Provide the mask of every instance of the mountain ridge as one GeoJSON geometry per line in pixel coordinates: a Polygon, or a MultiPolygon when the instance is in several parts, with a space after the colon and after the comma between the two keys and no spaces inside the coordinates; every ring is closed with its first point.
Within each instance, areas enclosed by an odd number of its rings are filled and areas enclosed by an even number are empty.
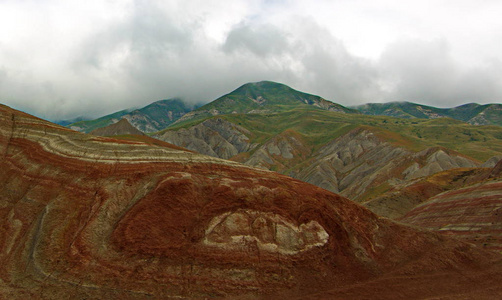
{"type": "Polygon", "coordinates": [[[87,133],[95,129],[109,125],[125,117],[135,127],[145,133],[154,133],[169,127],[176,127],[184,124],[200,122],[209,117],[218,115],[231,114],[266,114],[283,112],[292,109],[308,107],[337,112],[352,114],[361,114],[378,116],[388,116],[411,119],[419,118],[424,119],[450,118],[474,125],[495,125],[502,126],[502,105],[497,103],[482,105],[474,103],[469,103],[451,108],[440,108],[406,101],[382,103],[369,103],[361,105],[348,107],[332,102],[321,97],[296,90],[284,84],[270,81],[260,81],[247,83],[228,93],[204,105],[189,106],[178,98],[157,101],[139,109],[126,109],[92,120],[82,120],[78,122],[58,121],[58,123],[73,129],[87,133]]]}
{"type": "Polygon", "coordinates": [[[403,102],[369,103],[351,107],[366,115],[373,115],[390,116],[404,118],[416,118],[431,119],[447,117],[466,122],[473,125],[495,125],[502,126],[502,104],[495,103],[482,105],[475,103],[469,103],[450,108],[439,108],[431,106],[419,104],[411,102],[401,101],[403,102]]]}

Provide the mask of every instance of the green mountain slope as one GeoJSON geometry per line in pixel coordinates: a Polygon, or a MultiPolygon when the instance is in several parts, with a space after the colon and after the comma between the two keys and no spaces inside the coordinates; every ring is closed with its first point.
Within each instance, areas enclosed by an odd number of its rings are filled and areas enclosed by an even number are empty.
{"type": "Polygon", "coordinates": [[[492,104],[480,105],[475,103],[471,103],[452,108],[440,108],[408,102],[390,102],[388,103],[371,103],[358,106],[352,107],[362,113],[368,115],[372,115],[391,116],[401,118],[418,118],[431,119],[448,117],[469,123],[475,125],[497,125],[502,126],[502,104],[492,104]]]}
{"type": "Polygon", "coordinates": [[[143,132],[154,132],[165,128],[177,120],[186,113],[192,110],[192,106],[187,104],[180,99],[169,99],[157,101],[140,109],[130,110],[124,110],[95,119],[77,122],[71,124],[66,127],[72,128],[72,129],[87,133],[99,128],[105,127],[117,122],[122,118],[127,119],[134,127],[143,132]]]}
{"type": "Polygon", "coordinates": [[[248,83],[225,95],[187,114],[178,120],[177,123],[203,119],[210,116],[228,114],[263,114],[280,112],[302,107],[313,107],[324,110],[348,113],[357,113],[357,111],[326,100],[321,97],[301,92],[293,89],[283,84],[269,81],[262,81],[254,83],[248,83]]]}

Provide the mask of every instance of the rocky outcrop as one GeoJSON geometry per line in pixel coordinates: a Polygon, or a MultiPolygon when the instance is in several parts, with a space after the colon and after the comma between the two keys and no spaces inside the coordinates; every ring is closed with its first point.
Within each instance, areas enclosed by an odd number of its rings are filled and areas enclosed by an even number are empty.
{"type": "Polygon", "coordinates": [[[306,160],[311,152],[311,149],[308,148],[300,135],[292,130],[287,130],[273,137],[258,147],[256,151],[244,162],[245,164],[262,168],[271,169],[280,172],[286,170],[296,163],[306,160]]]}
{"type": "Polygon", "coordinates": [[[243,210],[232,213],[228,212],[213,218],[209,224],[202,242],[206,245],[228,250],[245,251],[250,244],[254,244],[262,251],[293,255],[313,248],[322,246],[328,242],[329,235],[325,230],[318,222],[314,221],[297,226],[279,215],[257,211],[243,210]]]}
{"type": "Polygon", "coordinates": [[[430,232],[421,231],[382,219],[357,204],[327,191],[285,176],[224,160],[171,148],[81,134],[7,108],[0,106],[0,274],[0,299],[150,299],[238,297],[244,298],[343,297],[356,285],[359,295],[370,293],[377,299],[397,298],[392,291],[374,291],[374,282],[385,282],[385,286],[400,287],[398,296],[433,297],[476,292],[485,298],[501,291],[502,269],[498,255],[430,232]]]}
{"type": "Polygon", "coordinates": [[[240,153],[253,149],[255,145],[250,144],[248,136],[251,133],[242,127],[234,124],[223,119],[217,118],[207,120],[197,125],[190,127],[187,129],[183,128],[175,131],[171,130],[165,131],[155,136],[159,139],[206,155],[228,159],[240,153]]]}
{"type": "Polygon", "coordinates": [[[124,118],[117,122],[108,126],[96,129],[90,132],[90,134],[101,136],[106,136],[127,135],[144,135],[144,133],[137,129],[129,123],[127,119],[124,118]]]}

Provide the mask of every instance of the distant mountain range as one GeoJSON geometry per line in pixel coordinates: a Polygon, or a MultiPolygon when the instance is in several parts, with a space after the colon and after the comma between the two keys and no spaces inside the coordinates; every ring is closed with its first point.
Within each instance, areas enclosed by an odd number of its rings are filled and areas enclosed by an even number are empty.
{"type": "Polygon", "coordinates": [[[414,118],[431,119],[447,117],[466,122],[473,125],[497,125],[502,126],[502,104],[491,104],[481,105],[474,103],[467,104],[452,108],[439,108],[408,102],[392,102],[388,103],[373,103],[350,107],[364,114],[369,115],[392,116],[392,117],[412,119],[414,118]]]}
{"type": "Polygon", "coordinates": [[[172,99],[156,101],[140,109],[126,109],[95,119],[89,120],[81,117],[73,120],[62,120],[55,123],[83,132],[88,133],[94,130],[117,122],[123,117],[139,130],[146,133],[153,133],[164,129],[174,124],[178,125],[189,122],[196,122],[215,115],[236,114],[266,114],[283,112],[296,108],[307,107],[336,112],[351,114],[360,114],[378,116],[386,116],[409,119],[425,119],[450,118],[462,121],[474,125],[495,125],[502,126],[502,104],[491,104],[481,105],[474,103],[467,104],[452,108],[440,108],[408,102],[371,103],[357,106],[347,107],[337,104],[318,96],[301,92],[282,84],[269,81],[250,83],[245,84],[233,91],[205,105],[200,106],[188,104],[181,99],[172,99]]]}
{"type": "Polygon", "coordinates": [[[341,194],[355,201],[362,202],[370,201],[394,190],[397,186],[424,176],[430,176],[438,172],[458,168],[474,168],[492,157],[502,155],[502,126],[472,126],[465,121],[483,120],[495,125],[502,116],[499,104],[485,105],[469,104],[449,109],[441,109],[407,102],[380,104],[369,104],[352,108],[333,103],[320,97],[295,90],[285,85],[268,81],[244,85],[212,102],[186,113],[190,109],[180,99],[158,101],[144,108],[130,112],[123,111],[92,121],[74,123],[69,127],[77,129],[79,125],[87,125],[86,130],[120,118],[129,120],[93,132],[100,135],[124,135],[132,133],[132,126],[141,130],[147,124],[152,137],[200,153],[279,172],[341,194]],[[164,130],[152,132],[164,125],[164,130]]]}

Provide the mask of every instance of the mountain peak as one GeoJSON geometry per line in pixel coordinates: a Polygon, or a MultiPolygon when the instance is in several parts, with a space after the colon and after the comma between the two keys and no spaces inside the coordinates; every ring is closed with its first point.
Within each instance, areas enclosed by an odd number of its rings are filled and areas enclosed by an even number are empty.
{"type": "Polygon", "coordinates": [[[265,81],[252,82],[246,83],[241,86],[234,91],[237,91],[243,89],[250,89],[255,88],[264,89],[279,88],[283,88],[292,89],[292,88],[284,84],[272,81],[263,80],[265,81]]]}
{"type": "Polygon", "coordinates": [[[315,95],[304,93],[294,89],[287,85],[281,83],[270,81],[260,81],[258,82],[252,82],[244,84],[238,88],[227,95],[240,95],[245,94],[249,95],[263,93],[269,94],[278,93],[284,93],[301,94],[306,96],[320,97],[315,95]]]}
{"type": "Polygon", "coordinates": [[[298,91],[284,84],[271,81],[262,81],[256,82],[246,83],[233,91],[219,98],[180,118],[177,123],[190,120],[207,118],[215,115],[240,113],[241,114],[253,114],[274,113],[299,108],[317,108],[325,110],[347,113],[357,113],[356,111],[324,99],[322,97],[298,91]]]}

